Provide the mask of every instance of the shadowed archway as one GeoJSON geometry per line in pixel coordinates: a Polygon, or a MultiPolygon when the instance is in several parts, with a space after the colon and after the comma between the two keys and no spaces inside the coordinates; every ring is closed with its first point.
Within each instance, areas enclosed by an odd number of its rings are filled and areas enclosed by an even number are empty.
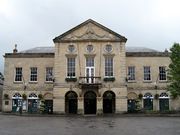
{"type": "Polygon", "coordinates": [[[103,113],[115,113],[115,93],[111,91],[106,91],[103,95],[103,113]]]}
{"type": "Polygon", "coordinates": [[[65,112],[68,114],[77,114],[77,97],[78,97],[76,93],[74,91],[70,91],[66,93],[65,98],[65,112]]]}
{"type": "Polygon", "coordinates": [[[96,114],[97,101],[96,100],[96,95],[93,91],[89,91],[85,93],[84,98],[84,113],[87,114],[96,114]]]}

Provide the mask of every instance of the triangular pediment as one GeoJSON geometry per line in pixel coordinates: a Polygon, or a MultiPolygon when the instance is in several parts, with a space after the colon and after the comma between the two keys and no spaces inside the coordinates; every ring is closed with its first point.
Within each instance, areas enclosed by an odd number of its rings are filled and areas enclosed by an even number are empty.
{"type": "Polygon", "coordinates": [[[115,32],[100,24],[90,19],[86,21],[77,26],[61,35],[55,38],[54,40],[55,44],[57,42],[63,42],[68,41],[66,42],[73,41],[82,41],[86,40],[91,41],[89,40],[98,41],[115,41],[126,42],[127,39],[124,37],[115,32]]]}

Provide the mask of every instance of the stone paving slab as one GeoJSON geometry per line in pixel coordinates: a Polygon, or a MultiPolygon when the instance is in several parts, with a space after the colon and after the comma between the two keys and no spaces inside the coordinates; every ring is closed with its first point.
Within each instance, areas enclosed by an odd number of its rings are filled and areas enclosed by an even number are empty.
{"type": "Polygon", "coordinates": [[[21,117],[13,115],[0,115],[0,135],[180,135],[180,117],[115,117],[111,116],[107,117],[51,117],[31,117],[21,116],[21,117]]]}

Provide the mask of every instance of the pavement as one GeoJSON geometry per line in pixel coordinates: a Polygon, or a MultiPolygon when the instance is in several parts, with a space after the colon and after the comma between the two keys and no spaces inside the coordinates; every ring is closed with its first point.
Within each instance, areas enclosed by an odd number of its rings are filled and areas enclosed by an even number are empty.
{"type": "Polygon", "coordinates": [[[148,117],[142,116],[140,117],[133,115],[133,117],[129,117],[129,115],[120,115],[121,117],[112,115],[107,117],[101,117],[97,116],[93,117],[92,116],[88,117],[84,117],[78,115],[78,117],[61,115],[46,115],[48,116],[43,115],[27,115],[31,117],[27,117],[24,115],[19,116],[14,115],[2,114],[0,116],[0,135],[180,135],[180,117],[157,117],[159,116],[153,117],[154,116],[148,117]],[[32,117],[33,116],[39,116],[37,117],[32,117]],[[42,116],[44,117],[38,117],[42,116]]]}
{"type": "Polygon", "coordinates": [[[0,112],[0,115],[9,115],[14,116],[12,115],[16,116],[20,116],[35,117],[85,117],[83,116],[87,117],[85,116],[100,117],[180,117],[180,113],[132,113],[116,114],[107,114],[95,115],[91,115],[75,114],[42,114],[36,113],[38,114],[22,113],[23,114],[17,113],[12,113],[0,112]]]}

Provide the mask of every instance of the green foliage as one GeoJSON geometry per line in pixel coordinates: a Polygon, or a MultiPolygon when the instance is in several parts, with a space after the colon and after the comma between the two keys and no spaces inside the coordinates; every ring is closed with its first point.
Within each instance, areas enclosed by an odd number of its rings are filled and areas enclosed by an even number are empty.
{"type": "Polygon", "coordinates": [[[71,78],[65,78],[66,82],[76,82],[77,80],[78,79],[73,77],[71,78]]]}
{"type": "Polygon", "coordinates": [[[159,94],[155,94],[154,98],[157,100],[159,99],[159,94]]]}
{"type": "Polygon", "coordinates": [[[111,82],[115,81],[115,77],[105,77],[104,80],[106,82],[111,81],[111,82]]]}
{"type": "Polygon", "coordinates": [[[143,95],[141,93],[138,95],[138,97],[141,101],[143,97],[143,95]]]}
{"type": "Polygon", "coordinates": [[[41,94],[39,94],[38,97],[40,100],[43,99],[43,95],[41,94]]]}
{"type": "Polygon", "coordinates": [[[168,83],[169,81],[168,89],[173,97],[175,98],[179,96],[180,96],[180,44],[178,43],[174,43],[174,44],[170,50],[171,52],[170,56],[171,62],[170,66],[169,64],[168,77],[168,83]]]}
{"type": "Polygon", "coordinates": [[[46,101],[42,100],[40,102],[40,113],[44,113],[45,111],[45,102],[46,101]]]}
{"type": "Polygon", "coordinates": [[[22,95],[23,100],[26,100],[27,99],[27,95],[25,94],[22,95]]]}
{"type": "Polygon", "coordinates": [[[8,94],[4,94],[4,99],[9,99],[9,95],[8,94]]]}
{"type": "Polygon", "coordinates": [[[135,108],[136,112],[139,112],[142,108],[141,107],[141,103],[140,99],[137,99],[135,102],[135,108]]]}

